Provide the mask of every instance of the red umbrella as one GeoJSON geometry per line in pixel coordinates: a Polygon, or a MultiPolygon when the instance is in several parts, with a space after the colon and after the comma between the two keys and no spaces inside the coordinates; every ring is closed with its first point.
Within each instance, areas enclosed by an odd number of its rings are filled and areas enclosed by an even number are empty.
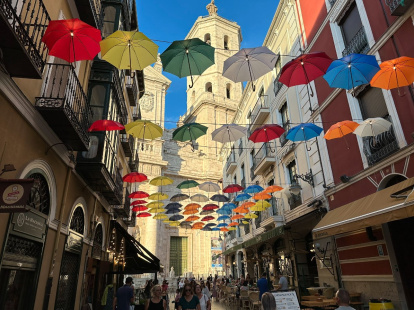
{"type": "Polygon", "coordinates": [[[265,125],[258,128],[252,133],[248,139],[254,142],[255,143],[264,142],[268,142],[275,139],[280,137],[285,131],[285,129],[280,126],[276,124],[267,124],[269,125],[265,125]]]}
{"type": "Polygon", "coordinates": [[[139,213],[135,216],[139,218],[143,217],[147,217],[151,216],[151,214],[147,212],[141,212],[143,213],[139,213]]]}
{"type": "Polygon", "coordinates": [[[98,120],[93,123],[92,124],[88,130],[89,132],[100,131],[110,131],[123,130],[124,128],[124,126],[120,123],[115,121],[109,120],[98,120]]]}
{"type": "Polygon", "coordinates": [[[132,172],[128,174],[127,174],[123,177],[123,181],[125,182],[132,183],[142,182],[146,180],[147,180],[147,176],[145,174],[136,172],[132,172]]]}
{"type": "Polygon", "coordinates": [[[127,197],[132,198],[145,198],[149,197],[149,194],[143,191],[136,191],[132,193],[127,197]]]}
{"type": "Polygon", "coordinates": [[[100,47],[99,43],[102,39],[101,34],[99,30],[85,23],[78,19],[71,19],[69,20],[60,20],[50,21],[42,40],[45,43],[49,50],[49,54],[65,60],[69,62],[73,62],[83,60],[93,60],[96,55],[100,52],[100,47]]]}
{"type": "Polygon", "coordinates": [[[202,209],[202,210],[206,210],[206,211],[210,210],[214,210],[219,208],[219,206],[215,204],[209,204],[205,205],[202,209]]]}
{"type": "Polygon", "coordinates": [[[145,204],[148,202],[144,200],[137,200],[135,201],[134,201],[129,205],[133,206],[138,205],[145,204]]]}
{"type": "Polygon", "coordinates": [[[216,218],[212,216],[206,216],[202,218],[201,221],[208,221],[213,220],[216,218]]]}
{"type": "Polygon", "coordinates": [[[134,212],[140,211],[144,211],[148,209],[146,206],[141,205],[137,205],[133,207],[132,210],[134,212]]]}
{"type": "Polygon", "coordinates": [[[244,190],[245,189],[241,186],[237,184],[231,184],[227,186],[223,189],[224,194],[225,193],[233,193],[244,190]]]}

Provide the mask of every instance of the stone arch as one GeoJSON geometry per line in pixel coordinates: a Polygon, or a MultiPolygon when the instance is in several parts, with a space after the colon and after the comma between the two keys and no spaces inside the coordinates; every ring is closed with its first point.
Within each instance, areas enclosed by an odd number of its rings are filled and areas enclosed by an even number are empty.
{"type": "Polygon", "coordinates": [[[208,92],[212,93],[213,91],[212,87],[212,83],[211,82],[207,82],[205,85],[205,91],[208,92]]]}
{"type": "Polygon", "coordinates": [[[96,228],[97,225],[100,224],[102,225],[102,245],[103,249],[105,248],[106,236],[106,228],[104,218],[100,215],[97,221],[95,228],[96,228]]]}
{"type": "Polygon", "coordinates": [[[88,222],[89,224],[89,216],[88,216],[86,200],[82,197],[78,197],[73,204],[70,212],[69,215],[67,223],[68,230],[68,232],[70,227],[72,218],[74,214],[74,213],[78,207],[82,208],[84,217],[84,229],[83,234],[84,240],[88,235],[88,231],[89,227],[88,222]]]}
{"type": "Polygon", "coordinates": [[[231,85],[232,84],[228,83],[226,85],[226,98],[228,99],[232,99],[231,96],[231,85]]]}
{"type": "Polygon", "coordinates": [[[225,50],[229,50],[230,49],[229,44],[229,37],[226,35],[224,35],[224,41],[223,39],[224,48],[225,50]]]}
{"type": "Polygon", "coordinates": [[[49,187],[50,203],[50,207],[47,225],[52,226],[56,228],[58,224],[52,224],[52,222],[55,218],[56,214],[57,196],[57,186],[53,171],[50,165],[45,161],[40,159],[36,159],[28,164],[21,173],[19,178],[23,179],[34,173],[39,173],[43,175],[48,183],[49,187]]]}
{"type": "Polygon", "coordinates": [[[408,179],[405,175],[397,173],[390,173],[381,180],[378,186],[377,191],[379,191],[386,188],[408,179]]]}
{"type": "Polygon", "coordinates": [[[204,36],[204,42],[211,45],[211,37],[210,33],[206,33],[204,36]]]}

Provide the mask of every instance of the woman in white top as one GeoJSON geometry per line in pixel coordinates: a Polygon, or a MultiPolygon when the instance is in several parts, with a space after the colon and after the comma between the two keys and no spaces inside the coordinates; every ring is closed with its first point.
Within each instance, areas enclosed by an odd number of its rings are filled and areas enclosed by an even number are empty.
{"type": "Polygon", "coordinates": [[[182,290],[183,289],[185,284],[184,279],[180,279],[182,280],[179,282],[179,289],[182,290]]]}
{"type": "Polygon", "coordinates": [[[200,285],[202,289],[202,293],[206,295],[209,299],[211,298],[211,294],[209,289],[205,284],[203,280],[202,282],[201,280],[200,285]]]}
{"type": "Polygon", "coordinates": [[[211,310],[211,305],[210,298],[205,294],[203,294],[201,286],[198,283],[195,288],[195,292],[197,297],[199,298],[201,310],[211,310]]]}

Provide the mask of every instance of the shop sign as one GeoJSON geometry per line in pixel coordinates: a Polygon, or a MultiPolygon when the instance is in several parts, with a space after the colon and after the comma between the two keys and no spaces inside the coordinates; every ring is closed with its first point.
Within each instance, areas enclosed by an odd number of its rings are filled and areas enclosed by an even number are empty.
{"type": "Polygon", "coordinates": [[[83,237],[79,235],[72,232],[70,232],[67,238],[66,244],[65,246],[65,250],[75,253],[79,254],[83,251],[82,250],[83,237]]]}
{"type": "Polygon", "coordinates": [[[18,213],[14,213],[12,220],[13,230],[22,233],[26,234],[39,239],[44,240],[46,232],[46,225],[47,219],[30,211],[24,213],[20,212],[18,213]]]}
{"type": "Polygon", "coordinates": [[[0,179],[0,213],[9,213],[27,211],[27,205],[34,182],[34,179],[0,179]]]}

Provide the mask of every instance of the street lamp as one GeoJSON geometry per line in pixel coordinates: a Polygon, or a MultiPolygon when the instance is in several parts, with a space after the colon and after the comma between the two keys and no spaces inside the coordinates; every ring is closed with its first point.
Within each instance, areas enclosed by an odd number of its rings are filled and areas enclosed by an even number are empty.
{"type": "Polygon", "coordinates": [[[295,182],[291,185],[289,189],[292,194],[297,195],[299,194],[302,189],[302,188],[298,183],[298,179],[300,179],[306,182],[312,186],[313,187],[314,187],[314,183],[313,176],[311,168],[310,171],[308,173],[304,174],[295,174],[293,177],[293,178],[295,182]]]}

